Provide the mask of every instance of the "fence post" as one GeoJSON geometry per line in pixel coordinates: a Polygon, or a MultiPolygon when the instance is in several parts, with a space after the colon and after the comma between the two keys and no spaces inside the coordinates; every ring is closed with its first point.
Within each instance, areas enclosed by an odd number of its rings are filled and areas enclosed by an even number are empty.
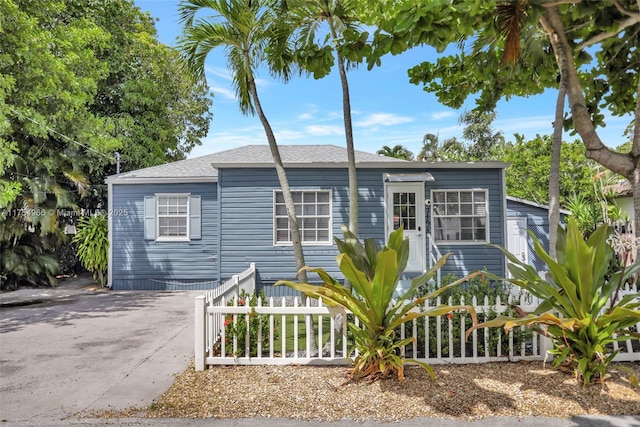
{"type": "Polygon", "coordinates": [[[206,330],[205,326],[206,322],[206,304],[205,295],[200,295],[195,298],[195,371],[202,371],[205,367],[206,343],[206,330]]]}
{"type": "Polygon", "coordinates": [[[253,261],[251,264],[250,262],[251,278],[251,292],[248,293],[253,294],[254,294],[256,290],[256,271],[255,264],[253,261]]]}

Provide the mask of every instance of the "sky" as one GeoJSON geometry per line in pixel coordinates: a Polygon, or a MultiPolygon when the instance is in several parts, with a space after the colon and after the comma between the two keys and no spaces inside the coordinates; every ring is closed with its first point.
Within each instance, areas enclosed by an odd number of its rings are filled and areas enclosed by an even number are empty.
{"type": "MultiPolygon", "coordinates": [[[[416,154],[421,150],[424,134],[431,133],[439,135],[440,141],[462,134],[463,128],[457,123],[461,114],[475,106],[472,96],[460,110],[454,110],[440,104],[434,94],[423,91],[421,86],[410,84],[406,70],[424,61],[437,59],[436,51],[428,47],[410,50],[400,55],[383,57],[381,66],[368,71],[366,64],[348,73],[350,91],[355,149],[374,153],[386,145],[391,147],[401,144],[416,154]]],[[[341,87],[338,73],[336,68],[331,74],[319,80],[308,77],[296,77],[286,84],[271,78],[265,70],[258,73],[257,86],[263,109],[274,131],[278,144],[284,145],[305,144],[330,144],[345,146],[341,87]]],[[[205,65],[207,82],[213,94],[212,119],[208,134],[187,157],[191,158],[250,144],[268,144],[263,128],[257,116],[245,116],[240,111],[233,86],[231,74],[227,68],[223,49],[216,49],[208,55],[205,65]]],[[[507,141],[514,141],[514,133],[522,134],[528,139],[541,135],[551,134],[557,91],[548,89],[544,94],[526,98],[514,98],[498,103],[497,117],[493,125],[494,131],[502,131],[507,141]]],[[[135,0],[135,4],[155,18],[159,41],[174,47],[182,29],[178,16],[178,0],[135,0]]],[[[623,133],[629,122],[626,118],[606,116],[607,127],[599,129],[599,135],[606,145],[614,147],[626,142],[623,133]]],[[[565,133],[564,140],[572,140],[576,137],[565,133]]]]}

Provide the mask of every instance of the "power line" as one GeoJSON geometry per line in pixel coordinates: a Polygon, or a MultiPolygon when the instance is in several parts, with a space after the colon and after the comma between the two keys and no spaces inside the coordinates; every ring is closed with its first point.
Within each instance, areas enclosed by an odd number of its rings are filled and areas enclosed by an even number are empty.
{"type": "Polygon", "coordinates": [[[114,160],[114,158],[106,155],[88,146],[78,142],[71,138],[51,128],[45,124],[39,122],[31,118],[32,117],[25,116],[10,107],[6,107],[15,114],[36,124],[61,137],[81,147],[85,148],[85,149],[101,156],[110,160],[114,160]]]}

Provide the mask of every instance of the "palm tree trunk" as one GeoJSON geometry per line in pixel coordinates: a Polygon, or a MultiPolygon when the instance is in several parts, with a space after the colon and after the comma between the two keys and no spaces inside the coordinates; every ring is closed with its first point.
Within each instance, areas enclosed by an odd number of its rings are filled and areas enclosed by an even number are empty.
{"type": "Polygon", "coordinates": [[[275,136],[269,122],[266,117],[260,103],[255,82],[252,78],[248,83],[250,93],[255,107],[266,134],[272,156],[274,161],[277,174],[282,190],[289,219],[292,237],[293,249],[296,262],[297,272],[297,278],[300,283],[308,283],[306,270],[301,270],[305,265],[304,255],[301,240],[299,225],[291,192],[287,176],[276,141],[275,136]]]}
{"type": "Polygon", "coordinates": [[[560,204],[559,200],[560,192],[560,164],[563,124],[564,108],[566,93],[566,79],[561,73],[555,113],[554,128],[551,153],[550,166],[549,191],[549,209],[548,213],[549,223],[549,253],[552,258],[556,260],[556,245],[558,234],[558,228],[560,220],[560,204]]]}
{"type": "MultiPolygon", "coordinates": [[[[343,109],[343,118],[345,130],[346,144],[348,159],[349,200],[349,229],[354,235],[358,236],[358,188],[353,135],[352,120],[350,104],[350,98],[348,81],[344,63],[344,59],[336,47],[336,53],[338,66],[342,87],[343,109]]],[[[337,34],[332,25],[330,27],[333,39],[337,41],[337,34]]]]}

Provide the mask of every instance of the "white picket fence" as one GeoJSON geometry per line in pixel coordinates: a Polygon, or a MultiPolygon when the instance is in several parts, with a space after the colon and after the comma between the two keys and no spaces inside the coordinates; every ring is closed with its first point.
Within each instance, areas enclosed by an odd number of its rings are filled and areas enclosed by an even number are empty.
{"type": "MultiPolygon", "coordinates": [[[[253,308],[237,302],[242,283],[250,285],[252,276],[256,273],[250,269],[225,284],[227,288],[219,291],[215,290],[196,298],[196,324],[195,369],[202,370],[209,365],[251,365],[314,364],[318,365],[349,364],[351,359],[346,357],[350,345],[345,321],[340,331],[335,331],[336,315],[345,316],[351,314],[338,307],[327,307],[322,302],[308,298],[303,306],[298,298],[271,298],[267,301],[259,300],[253,308]],[[240,342],[237,334],[226,336],[225,321],[236,325],[243,316],[245,321],[246,329],[244,342],[240,342]],[[252,338],[250,322],[257,315],[259,325],[252,338]]],[[[545,337],[521,327],[517,338],[512,330],[507,336],[494,329],[474,330],[467,341],[465,323],[468,313],[460,311],[459,336],[454,337],[454,319],[447,316],[416,319],[401,327],[399,337],[419,337],[422,345],[412,344],[402,349],[402,355],[432,364],[447,363],[481,363],[497,361],[543,360],[552,343],[545,337]]],[[[487,313],[492,310],[499,315],[515,303],[525,311],[532,312],[540,302],[533,298],[523,296],[517,302],[511,296],[505,305],[499,298],[491,305],[487,297],[480,303],[474,298],[470,303],[478,314],[487,313]]],[[[640,340],[628,340],[621,344],[615,343],[614,349],[622,348],[616,361],[640,361],[640,340]]],[[[636,291],[626,288],[623,293],[636,291]]],[[[444,303],[438,299],[436,305],[444,303]]]]}

